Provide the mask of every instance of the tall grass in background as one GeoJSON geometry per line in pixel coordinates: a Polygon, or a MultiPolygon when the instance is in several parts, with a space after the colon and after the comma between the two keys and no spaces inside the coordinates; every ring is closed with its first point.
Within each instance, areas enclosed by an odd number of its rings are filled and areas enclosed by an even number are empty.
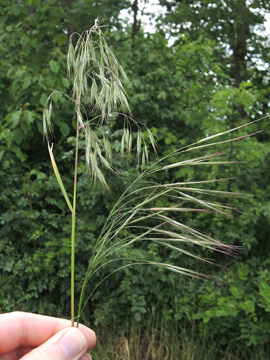
{"type": "Polygon", "coordinates": [[[199,334],[195,322],[182,321],[180,326],[176,321],[170,321],[157,312],[156,309],[152,309],[149,313],[144,323],[137,322],[134,318],[124,324],[125,332],[120,335],[118,325],[111,324],[107,327],[98,329],[97,343],[91,354],[95,360],[165,360],[250,360],[261,360],[270,358],[270,348],[269,344],[255,349],[247,348],[245,354],[241,351],[240,347],[230,347],[228,343],[224,343],[221,339],[221,334],[214,334],[217,336],[210,337],[203,333],[199,334]]]}
{"type": "Polygon", "coordinates": [[[248,358],[242,355],[240,350],[236,349],[235,350],[229,349],[216,339],[212,339],[199,337],[196,331],[192,329],[183,327],[181,331],[174,329],[165,327],[164,323],[156,329],[148,329],[142,333],[139,326],[131,326],[133,330],[131,334],[127,337],[123,336],[115,336],[117,329],[111,328],[104,331],[100,331],[96,346],[91,352],[91,354],[95,360],[164,360],[244,360],[258,360],[269,359],[270,355],[270,349],[260,349],[255,352],[253,350],[248,358]]]}
{"type": "Polygon", "coordinates": [[[122,254],[127,247],[135,243],[155,244],[200,260],[210,262],[188,249],[186,245],[191,244],[228,254],[238,250],[235,246],[225,244],[181,222],[181,214],[189,212],[217,213],[233,218],[234,208],[220,203],[220,197],[241,196],[237,193],[210,189],[213,183],[226,181],[226,179],[197,180],[191,179],[184,182],[166,183],[156,183],[153,179],[162,178],[162,173],[176,168],[181,169],[186,166],[231,165],[238,162],[230,160],[225,150],[217,150],[218,146],[223,146],[243,138],[249,135],[242,135],[228,138],[224,137],[250,124],[248,124],[208,137],[176,151],[148,166],[149,149],[147,143],[156,152],[156,145],[151,132],[133,119],[129,107],[126,89],[131,88],[126,75],[103,36],[97,19],[94,26],[81,34],[73,34],[70,39],[67,59],[68,75],[73,85],[71,95],[62,94],[74,105],[74,113],[76,117],[76,135],[73,190],[73,195],[70,200],[53,155],[53,128],[52,121],[54,92],[49,96],[44,110],[43,121],[44,133],[48,143],[48,148],[55,175],[71,215],[71,317],[73,327],[76,318],[79,324],[83,309],[98,286],[116,271],[134,265],[153,265],[196,278],[202,278],[206,276],[191,269],[185,268],[178,264],[172,264],[164,260],[159,262],[127,257],[122,254]],[[120,154],[123,158],[124,154],[134,152],[143,172],[123,193],[112,209],[96,241],[93,253],[89,255],[89,261],[78,304],[78,313],[75,318],[74,280],[75,266],[76,213],[77,174],[80,137],[85,136],[85,153],[86,167],[94,185],[97,181],[102,184],[105,192],[109,189],[105,176],[106,170],[116,173],[113,163],[111,135],[116,124],[123,124],[120,154]],[[98,272],[104,274],[100,283],[93,287],[90,283],[98,272]],[[117,264],[116,269],[110,272],[105,267],[113,263],[117,264]],[[75,48],[72,40],[73,35],[78,37],[75,48]],[[192,155],[197,151],[200,155],[192,155]]]}

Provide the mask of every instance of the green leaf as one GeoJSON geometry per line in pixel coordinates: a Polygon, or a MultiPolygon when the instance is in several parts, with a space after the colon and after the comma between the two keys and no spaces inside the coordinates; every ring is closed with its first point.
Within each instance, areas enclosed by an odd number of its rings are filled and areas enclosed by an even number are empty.
{"type": "Polygon", "coordinates": [[[141,319],[141,313],[137,312],[136,311],[134,318],[135,316],[135,319],[138,323],[141,319]]]}
{"type": "Polygon", "coordinates": [[[49,87],[53,87],[55,83],[55,76],[53,75],[48,75],[45,79],[46,83],[49,87]]]}
{"type": "Polygon", "coordinates": [[[45,93],[44,92],[41,96],[39,101],[42,106],[45,107],[47,99],[47,94],[45,93]]]}
{"type": "Polygon", "coordinates": [[[12,115],[11,119],[13,123],[12,126],[14,128],[19,124],[21,115],[21,110],[17,110],[19,111],[15,111],[12,115]]]}
{"type": "Polygon", "coordinates": [[[53,60],[50,60],[49,62],[50,68],[54,73],[58,73],[59,69],[59,66],[57,62],[53,60]]]}
{"type": "Polygon", "coordinates": [[[239,279],[245,281],[248,279],[249,269],[249,267],[246,263],[245,265],[238,269],[237,271],[239,279]]]}
{"type": "Polygon", "coordinates": [[[165,139],[165,143],[166,145],[170,145],[172,142],[172,141],[170,137],[166,137],[165,139]]]}
{"type": "Polygon", "coordinates": [[[0,151],[0,163],[2,159],[5,152],[5,150],[1,150],[3,151],[0,151]]]}
{"type": "Polygon", "coordinates": [[[234,286],[230,287],[230,290],[232,294],[236,299],[240,299],[244,296],[244,292],[243,289],[238,286],[234,286]]]}
{"type": "Polygon", "coordinates": [[[8,18],[7,16],[1,16],[0,21],[0,25],[5,23],[8,18]]]}
{"type": "Polygon", "coordinates": [[[70,128],[67,124],[62,122],[60,125],[60,131],[63,136],[68,136],[70,132],[70,128]]]}
{"type": "Polygon", "coordinates": [[[161,90],[157,95],[157,99],[158,99],[161,100],[159,99],[165,100],[167,95],[165,91],[163,90],[161,90]]]}
{"type": "Polygon", "coordinates": [[[31,83],[31,78],[28,76],[24,78],[23,81],[22,88],[24,89],[28,88],[31,83]]]}
{"type": "Polygon", "coordinates": [[[69,80],[68,82],[67,78],[62,78],[62,83],[66,89],[67,88],[69,87],[69,80]]]}
{"type": "Polygon", "coordinates": [[[29,41],[29,37],[25,35],[23,35],[20,40],[20,44],[22,45],[26,45],[29,41]]]}
{"type": "Polygon", "coordinates": [[[19,128],[18,128],[14,130],[13,133],[15,142],[19,145],[23,139],[24,137],[24,135],[21,129],[19,128]]]}
{"type": "Polygon", "coordinates": [[[25,110],[24,113],[24,118],[28,124],[32,124],[33,123],[35,118],[34,116],[34,112],[27,110],[25,110]]]}

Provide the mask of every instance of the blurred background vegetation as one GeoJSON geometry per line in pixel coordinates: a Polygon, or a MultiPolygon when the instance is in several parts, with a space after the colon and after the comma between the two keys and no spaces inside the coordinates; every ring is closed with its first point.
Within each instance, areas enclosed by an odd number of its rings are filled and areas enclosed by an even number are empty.
{"type": "MultiPolygon", "coordinates": [[[[66,77],[66,55],[69,34],[91,28],[98,15],[106,38],[128,75],[134,89],[130,96],[131,109],[136,120],[147,125],[154,134],[159,145],[160,156],[208,135],[235,127],[266,115],[269,111],[269,79],[270,43],[264,28],[270,9],[269,0],[186,0],[156,1],[157,7],[145,0],[0,0],[0,99],[0,312],[22,310],[63,317],[69,317],[70,220],[51,167],[46,145],[42,137],[42,112],[48,95],[56,89],[69,93],[70,85],[66,77]],[[142,17],[156,26],[143,26],[142,17]]],[[[202,264],[184,256],[178,260],[185,266],[215,276],[218,280],[197,280],[149,267],[127,268],[111,277],[99,287],[85,312],[83,321],[97,330],[98,344],[93,355],[96,359],[185,359],[270,359],[270,353],[270,237],[270,137],[269,119],[250,126],[249,132],[264,130],[258,135],[228,146],[229,156],[243,162],[235,166],[202,168],[187,168],[168,172],[161,181],[183,181],[190,179],[231,178],[227,183],[216,183],[217,189],[253,194],[249,200],[233,199],[239,210],[237,220],[209,214],[182,214],[182,221],[227,243],[243,247],[241,256],[232,258],[203,251],[203,255],[212,258],[218,266],[202,264]]],[[[118,176],[107,174],[112,193],[106,193],[98,186],[93,188],[84,168],[84,155],[82,152],[79,170],[77,243],[76,252],[76,281],[77,297],[94,243],[110,209],[125,187],[140,171],[132,154],[124,161],[115,156],[114,162],[118,176]]],[[[55,156],[65,183],[71,191],[75,118],[71,106],[59,95],[55,105],[55,156]]],[[[161,255],[154,245],[147,249],[136,246],[128,251],[139,257],[147,257],[149,252],[159,261],[161,255]]],[[[116,127],[113,135],[115,152],[120,146],[121,130],[116,127]]],[[[163,250],[162,257],[174,261],[175,255],[163,250]]],[[[150,162],[156,157],[150,153],[150,162]]],[[[98,273],[96,282],[103,277],[98,273]]]]}

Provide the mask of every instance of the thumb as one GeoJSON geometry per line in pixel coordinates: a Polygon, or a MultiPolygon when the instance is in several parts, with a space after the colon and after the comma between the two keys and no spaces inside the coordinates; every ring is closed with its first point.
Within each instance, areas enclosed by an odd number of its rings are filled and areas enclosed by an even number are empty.
{"type": "MultiPolygon", "coordinates": [[[[95,337],[94,333],[89,329],[89,333],[83,334],[78,328],[70,327],[72,328],[67,328],[60,331],[44,343],[31,351],[20,360],[78,360],[85,354],[87,350],[93,347],[95,343],[95,337]]],[[[87,359],[85,356],[83,360],[87,359]]],[[[88,359],[91,359],[89,355],[88,359]]]]}

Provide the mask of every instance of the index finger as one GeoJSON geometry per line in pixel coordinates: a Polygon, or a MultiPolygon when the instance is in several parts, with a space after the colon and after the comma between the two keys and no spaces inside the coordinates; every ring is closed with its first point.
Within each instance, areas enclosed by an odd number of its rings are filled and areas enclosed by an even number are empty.
{"type": "MultiPolygon", "coordinates": [[[[13,313],[0,314],[0,354],[6,353],[15,349],[21,346],[27,346],[36,347],[42,344],[59,331],[63,329],[71,326],[71,321],[58,318],[23,312],[11,312],[13,313]]],[[[88,349],[92,348],[95,343],[95,333],[84,325],[79,325],[79,329],[83,332],[88,344],[88,349]]]]}

